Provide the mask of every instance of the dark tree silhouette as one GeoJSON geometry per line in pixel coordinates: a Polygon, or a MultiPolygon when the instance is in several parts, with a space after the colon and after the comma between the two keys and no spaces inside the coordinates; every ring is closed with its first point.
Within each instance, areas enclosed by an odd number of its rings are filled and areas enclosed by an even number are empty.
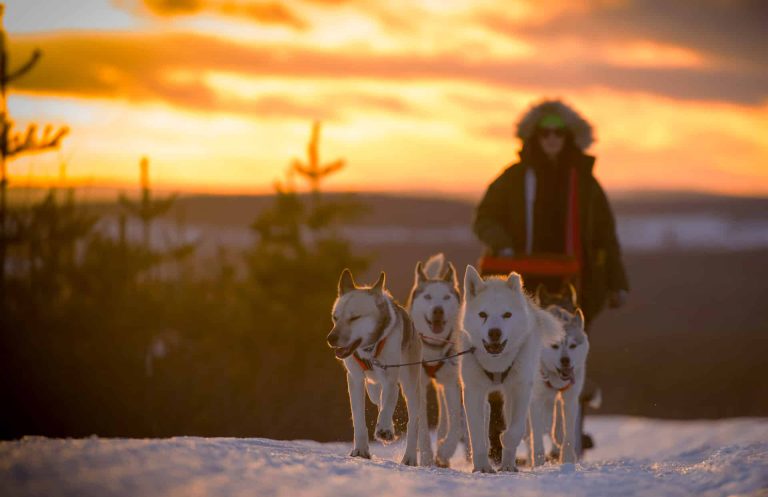
{"type": "Polygon", "coordinates": [[[7,245],[18,238],[18,233],[9,233],[7,218],[7,192],[8,184],[7,161],[23,154],[36,153],[59,147],[62,140],[69,130],[66,126],[55,128],[49,124],[44,127],[42,134],[38,134],[38,124],[30,123],[24,132],[13,132],[13,122],[10,118],[7,108],[7,93],[8,85],[31,70],[39,60],[43,53],[37,48],[27,61],[12,71],[9,67],[9,61],[7,47],[7,38],[3,24],[4,4],[0,4],[0,299],[4,298],[6,283],[6,257],[7,245]]]}

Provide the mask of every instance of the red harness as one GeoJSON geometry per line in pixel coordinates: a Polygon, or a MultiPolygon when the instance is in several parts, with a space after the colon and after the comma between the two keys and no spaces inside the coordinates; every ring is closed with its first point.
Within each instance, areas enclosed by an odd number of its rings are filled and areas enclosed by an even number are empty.
{"type": "MultiPolygon", "coordinates": [[[[360,366],[363,371],[367,371],[372,369],[372,365],[370,360],[361,358],[355,350],[353,357],[360,366]]],[[[373,357],[377,358],[381,352],[387,340],[388,336],[386,336],[377,344],[375,352],[373,357]]]]}
{"type": "Polygon", "coordinates": [[[435,365],[429,365],[425,362],[423,365],[424,370],[429,377],[434,379],[436,377],[436,373],[443,367],[445,360],[441,360],[435,365]]]}
{"type": "MultiPolygon", "coordinates": [[[[422,362],[423,369],[429,377],[433,379],[436,377],[436,373],[443,367],[446,358],[433,361],[426,361],[422,362]],[[437,364],[433,365],[428,365],[428,363],[437,362],[437,364]]],[[[449,356],[453,350],[453,342],[449,340],[445,340],[437,338],[428,337],[423,334],[420,334],[422,342],[425,344],[430,345],[430,341],[434,342],[435,341],[444,343],[451,344],[446,353],[445,352],[445,356],[449,356]]]]}
{"type": "Polygon", "coordinates": [[[561,393],[566,391],[571,388],[574,385],[574,381],[572,380],[565,386],[559,389],[553,386],[549,380],[548,381],[547,379],[546,384],[549,388],[554,389],[561,393]]]}

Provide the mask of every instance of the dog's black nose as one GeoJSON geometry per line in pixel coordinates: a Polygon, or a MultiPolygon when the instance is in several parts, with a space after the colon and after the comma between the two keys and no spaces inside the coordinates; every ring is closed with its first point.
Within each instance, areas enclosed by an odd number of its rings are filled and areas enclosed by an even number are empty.
{"type": "Polygon", "coordinates": [[[563,356],[565,357],[561,357],[561,364],[566,367],[569,367],[571,362],[569,357],[567,356],[563,356]]]}
{"type": "Polygon", "coordinates": [[[438,306],[434,308],[433,309],[432,313],[434,318],[441,319],[444,317],[444,310],[442,307],[438,306]]]}
{"type": "Polygon", "coordinates": [[[493,328],[488,331],[488,335],[489,339],[493,342],[498,342],[501,338],[501,330],[498,328],[493,328]]]}
{"type": "Polygon", "coordinates": [[[332,347],[335,347],[337,344],[339,339],[338,335],[334,332],[332,332],[327,336],[327,340],[328,344],[332,347]]]}

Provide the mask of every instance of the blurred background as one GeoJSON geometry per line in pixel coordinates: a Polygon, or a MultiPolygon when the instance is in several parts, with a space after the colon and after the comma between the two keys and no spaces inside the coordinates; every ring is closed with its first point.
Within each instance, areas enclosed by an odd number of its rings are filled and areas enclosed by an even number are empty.
{"type": "Polygon", "coordinates": [[[371,282],[385,269],[391,292],[404,302],[416,262],[441,251],[459,268],[476,261],[483,249],[470,230],[474,207],[491,181],[517,157],[516,119],[542,97],[562,97],[596,127],[596,173],[614,208],[631,287],[627,306],[598,316],[591,333],[590,375],[603,388],[603,412],[670,418],[768,416],[763,351],[768,348],[768,166],[768,54],[764,46],[768,7],[761,1],[440,1],[378,2],[371,0],[16,0],[5,3],[2,75],[2,142],[0,373],[6,408],[0,412],[0,436],[125,436],[220,435],[345,440],[352,438],[345,374],[325,342],[339,272],[350,266],[359,282],[371,282]]]}

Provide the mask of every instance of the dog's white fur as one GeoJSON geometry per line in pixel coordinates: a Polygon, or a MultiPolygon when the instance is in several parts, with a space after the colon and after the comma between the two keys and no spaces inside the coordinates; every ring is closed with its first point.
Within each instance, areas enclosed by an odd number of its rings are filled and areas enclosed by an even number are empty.
{"type": "Polygon", "coordinates": [[[488,457],[489,413],[488,394],[497,389],[504,397],[503,413],[507,428],[502,436],[503,453],[500,471],[517,471],[515,464],[515,451],[524,434],[533,382],[538,369],[542,343],[551,343],[561,340],[564,334],[562,324],[550,314],[540,309],[524,291],[520,274],[512,273],[506,278],[490,278],[484,281],[474,267],[469,264],[464,277],[463,335],[466,347],[475,347],[474,353],[462,356],[460,368],[466,416],[469,429],[474,472],[494,472],[488,457]]]}
{"type": "Polygon", "coordinates": [[[578,420],[579,399],[584,383],[587,356],[589,349],[589,341],[584,329],[584,317],[580,309],[573,314],[553,304],[546,309],[562,322],[566,333],[561,341],[543,345],[540,362],[540,373],[534,383],[529,415],[530,439],[528,446],[529,460],[534,466],[543,464],[547,460],[544,452],[543,435],[549,432],[553,445],[559,450],[559,462],[564,463],[573,463],[577,461],[577,446],[580,441],[576,439],[576,424],[578,420]]]}
{"type": "Polygon", "coordinates": [[[447,467],[460,439],[466,430],[463,414],[459,374],[459,357],[444,359],[459,352],[461,296],[455,269],[449,262],[446,269],[445,259],[442,253],[431,257],[422,268],[421,261],[416,266],[414,283],[406,306],[414,323],[415,329],[422,341],[424,361],[427,363],[422,374],[422,391],[427,395],[429,382],[433,383],[437,396],[438,413],[437,446],[436,464],[441,467],[447,467]],[[428,367],[438,367],[432,379],[427,372],[428,367]]]}
{"type": "Polygon", "coordinates": [[[406,402],[408,411],[406,446],[402,464],[413,466],[417,465],[417,447],[421,466],[433,465],[433,457],[426,419],[426,405],[422,391],[422,368],[419,362],[422,358],[422,346],[413,329],[413,325],[405,309],[398,305],[384,288],[385,276],[383,272],[376,284],[371,287],[357,287],[349,270],[345,270],[340,277],[338,288],[338,297],[333,306],[332,317],[335,325],[328,336],[328,344],[335,349],[337,358],[342,359],[347,372],[348,388],[352,413],[354,433],[354,445],[350,456],[370,458],[368,435],[365,420],[365,391],[379,410],[375,436],[384,443],[394,440],[394,427],[392,418],[397,401],[399,384],[406,402]],[[362,359],[374,365],[370,370],[364,370],[352,354],[356,354],[362,359]],[[375,364],[388,364],[417,363],[413,365],[385,369],[375,364]],[[381,341],[385,341],[377,357],[376,351],[381,341]]]}

